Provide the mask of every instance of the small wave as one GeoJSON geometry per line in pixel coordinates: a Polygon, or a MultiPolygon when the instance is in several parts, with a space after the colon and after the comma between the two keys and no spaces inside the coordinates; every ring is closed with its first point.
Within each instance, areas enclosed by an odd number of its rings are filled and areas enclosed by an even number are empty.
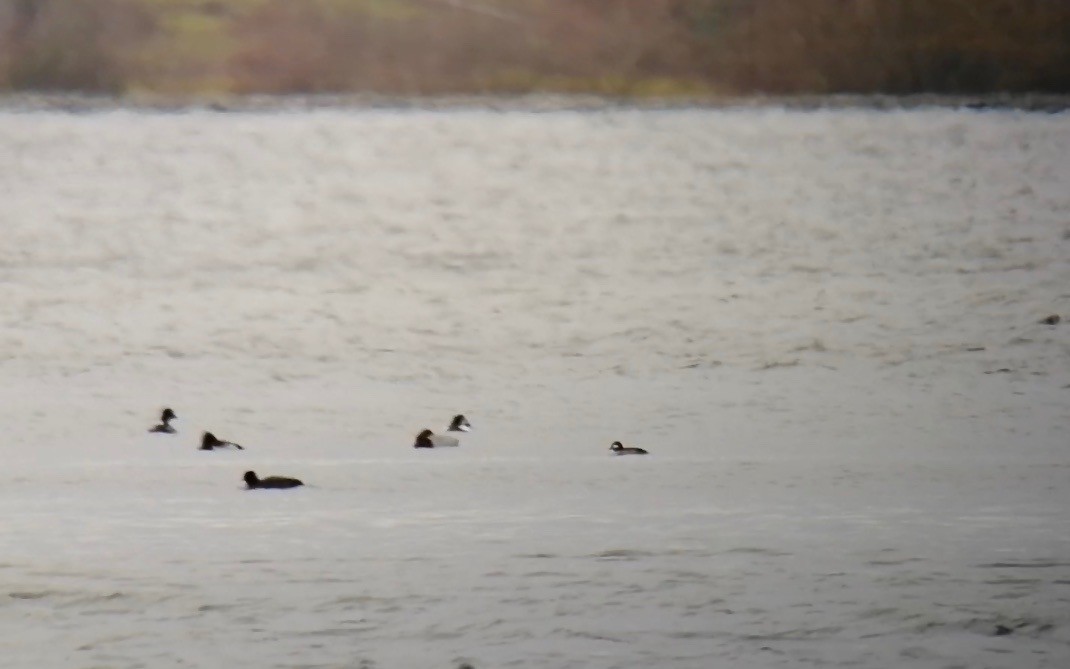
{"type": "Polygon", "coordinates": [[[13,599],[28,600],[45,599],[56,595],[60,593],[53,591],[17,591],[8,593],[8,596],[13,599]]]}
{"type": "Polygon", "coordinates": [[[648,552],[628,549],[612,549],[593,554],[588,556],[598,560],[611,560],[630,561],[653,556],[653,554],[648,552]]]}
{"type": "Polygon", "coordinates": [[[792,555],[791,553],[760,547],[737,547],[725,551],[726,554],[737,554],[760,555],[775,557],[784,557],[792,555]]]}
{"type": "Polygon", "coordinates": [[[1034,569],[1070,567],[1070,562],[1048,561],[1041,561],[1006,562],[999,562],[980,564],[976,567],[983,568],[1003,569],[1012,568],[1025,568],[1034,569]]]}

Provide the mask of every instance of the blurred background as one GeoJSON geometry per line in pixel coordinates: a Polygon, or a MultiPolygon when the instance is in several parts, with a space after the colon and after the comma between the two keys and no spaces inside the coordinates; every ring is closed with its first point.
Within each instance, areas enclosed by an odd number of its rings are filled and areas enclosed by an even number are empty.
{"type": "Polygon", "coordinates": [[[552,92],[655,97],[757,94],[1065,92],[1070,89],[1070,2],[1063,0],[88,0],[0,0],[0,90],[69,91],[110,94],[206,95],[365,92],[407,95],[552,92]]]}

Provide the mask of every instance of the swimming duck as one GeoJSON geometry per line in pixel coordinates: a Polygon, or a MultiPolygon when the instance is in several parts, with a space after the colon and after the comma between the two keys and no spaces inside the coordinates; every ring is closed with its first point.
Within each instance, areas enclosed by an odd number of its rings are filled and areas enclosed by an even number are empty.
{"type": "Polygon", "coordinates": [[[242,446],[236,443],[228,441],[224,441],[217,438],[210,432],[205,432],[202,439],[202,444],[199,450],[205,450],[210,451],[214,449],[219,449],[231,447],[235,448],[239,450],[245,450],[242,446]]]}
{"type": "Polygon", "coordinates": [[[173,434],[178,431],[170,425],[170,421],[178,418],[170,408],[164,408],[161,414],[161,423],[147,430],[151,433],[162,433],[173,434]]]}
{"type": "MultiPolygon", "coordinates": [[[[435,434],[430,430],[424,430],[418,435],[414,444],[414,448],[459,447],[459,440],[451,435],[435,434]]],[[[454,416],[446,431],[463,432],[469,432],[471,429],[471,425],[464,415],[459,414],[454,416]]]]}
{"type": "Polygon", "coordinates": [[[252,471],[247,471],[243,478],[247,485],[248,489],[280,489],[297,487],[304,485],[303,482],[297,479],[285,477],[271,476],[261,479],[252,471]]]}
{"type": "Polygon", "coordinates": [[[611,444],[610,449],[614,455],[643,454],[648,454],[647,450],[641,448],[631,447],[625,448],[620,441],[616,441],[611,444]]]}

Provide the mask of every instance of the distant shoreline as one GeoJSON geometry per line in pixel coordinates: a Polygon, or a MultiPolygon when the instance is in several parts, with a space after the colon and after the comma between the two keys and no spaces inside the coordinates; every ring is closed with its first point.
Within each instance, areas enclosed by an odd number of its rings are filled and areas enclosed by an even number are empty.
{"type": "Polygon", "coordinates": [[[40,111],[84,113],[126,110],[170,112],[202,111],[231,112],[294,112],[339,109],[370,110],[466,110],[551,112],[558,111],[598,111],[618,109],[672,110],[677,109],[783,109],[803,111],[851,109],[886,111],[932,108],[1060,113],[1070,109],[1070,95],[1042,94],[994,94],[972,95],[916,94],[906,96],[884,95],[718,96],[684,97],[613,97],[594,95],[562,94],[405,96],[372,94],[169,96],[147,95],[106,96],[71,93],[0,93],[0,112],[33,112],[40,111]]]}

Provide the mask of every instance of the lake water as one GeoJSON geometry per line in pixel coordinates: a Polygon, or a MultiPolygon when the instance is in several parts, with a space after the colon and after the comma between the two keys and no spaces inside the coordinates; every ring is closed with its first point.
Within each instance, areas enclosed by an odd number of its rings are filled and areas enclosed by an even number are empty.
{"type": "Polygon", "coordinates": [[[248,113],[110,111],[84,114],[0,111],[0,423],[5,433],[0,491],[0,648],[12,667],[629,667],[1064,667],[1070,653],[1070,325],[1037,322],[1054,313],[1070,319],[1070,116],[1007,112],[834,110],[805,112],[772,109],[543,111],[345,109],[248,113]],[[423,427],[439,431],[460,411],[475,425],[456,450],[413,451],[412,439],[423,427]],[[246,470],[301,477],[308,485],[295,491],[243,491],[246,470]],[[203,430],[245,445],[244,452],[198,452],[203,430]],[[178,435],[146,434],[164,405],[176,410],[178,435]],[[610,457],[614,439],[652,451],[646,457],[610,457]]]}

